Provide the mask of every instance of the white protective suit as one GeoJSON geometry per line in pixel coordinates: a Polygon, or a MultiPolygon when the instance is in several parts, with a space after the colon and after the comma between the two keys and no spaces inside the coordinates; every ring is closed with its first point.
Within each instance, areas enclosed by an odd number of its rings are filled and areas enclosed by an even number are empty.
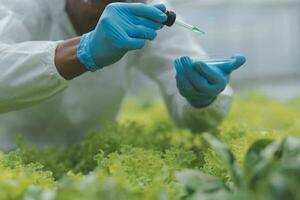
{"type": "Polygon", "coordinates": [[[184,55],[188,55],[195,59],[208,58],[201,48],[194,34],[177,27],[166,28],[158,33],[158,37],[154,42],[149,42],[143,50],[131,52],[120,61],[95,73],[87,73],[69,82],[60,76],[55,67],[54,60],[56,47],[62,40],[75,37],[76,34],[65,11],[65,0],[0,0],[0,114],[0,148],[9,149],[13,147],[16,134],[21,134],[26,140],[36,144],[62,144],[76,141],[87,133],[88,129],[100,127],[107,120],[112,121],[116,119],[123,98],[126,92],[130,79],[130,72],[132,68],[136,68],[158,84],[171,116],[179,126],[201,131],[217,126],[224,118],[229,111],[232,99],[232,92],[229,87],[208,107],[201,109],[197,109],[190,106],[177,90],[173,63],[176,58],[184,55]]]}

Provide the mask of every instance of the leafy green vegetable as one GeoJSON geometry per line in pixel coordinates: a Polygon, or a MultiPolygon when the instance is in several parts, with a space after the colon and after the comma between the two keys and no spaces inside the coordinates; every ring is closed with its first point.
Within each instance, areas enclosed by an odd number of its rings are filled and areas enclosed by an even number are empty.
{"type": "Polygon", "coordinates": [[[204,134],[203,136],[205,140],[209,143],[209,145],[213,147],[221,158],[224,160],[226,165],[229,170],[234,183],[239,188],[244,187],[245,183],[244,183],[242,174],[237,162],[233,154],[230,150],[228,146],[223,143],[211,135],[209,134],[204,134]]]}
{"type": "Polygon", "coordinates": [[[185,199],[195,200],[199,199],[203,199],[210,200],[224,198],[230,194],[230,189],[225,185],[221,179],[203,173],[199,171],[191,170],[185,170],[181,172],[177,174],[178,181],[179,180],[184,186],[185,192],[186,190],[186,195],[185,199]]]}
{"type": "Polygon", "coordinates": [[[248,199],[278,200],[282,199],[295,200],[299,199],[300,193],[298,189],[300,186],[300,139],[298,138],[290,137],[272,142],[269,140],[262,139],[254,143],[248,152],[245,158],[245,168],[242,175],[239,167],[235,161],[234,157],[227,146],[212,135],[206,134],[205,133],[204,138],[219,155],[224,160],[231,175],[233,182],[225,184],[220,178],[216,177],[208,176],[198,171],[184,171],[179,173],[178,176],[179,181],[184,185],[187,195],[187,199],[207,199],[216,200],[220,198],[231,199],[239,198],[248,199]],[[245,182],[242,186],[241,188],[241,182],[245,182]],[[248,177],[247,179],[243,179],[243,177],[248,177]],[[231,186],[231,190],[227,189],[231,186]]]}
{"type": "Polygon", "coordinates": [[[178,129],[168,117],[167,112],[162,103],[137,103],[130,100],[125,107],[125,113],[119,123],[108,124],[102,130],[91,130],[87,136],[82,142],[64,147],[54,146],[41,151],[31,145],[26,144],[21,138],[17,138],[17,149],[6,154],[0,152],[0,200],[102,200],[110,200],[114,199],[127,200],[177,200],[181,199],[192,200],[201,199],[212,200],[217,199],[274,200],[281,199],[294,200],[299,199],[300,193],[300,113],[300,98],[285,104],[273,101],[265,97],[258,96],[238,97],[228,118],[219,128],[208,133],[195,134],[187,130],[178,129]]]}

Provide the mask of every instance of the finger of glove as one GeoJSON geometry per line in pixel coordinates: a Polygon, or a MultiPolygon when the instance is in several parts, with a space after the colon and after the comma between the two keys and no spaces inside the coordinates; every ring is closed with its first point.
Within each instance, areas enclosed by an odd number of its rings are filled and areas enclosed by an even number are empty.
{"type": "Polygon", "coordinates": [[[203,77],[203,76],[193,69],[193,64],[192,60],[188,57],[183,57],[181,61],[183,63],[185,74],[193,87],[196,88],[194,89],[200,93],[205,93],[210,95],[214,93],[216,92],[212,89],[212,87],[208,82],[208,80],[203,77]]]}
{"type": "Polygon", "coordinates": [[[141,17],[146,18],[153,21],[161,24],[167,20],[167,15],[162,11],[158,8],[153,6],[149,6],[145,4],[139,3],[140,4],[135,4],[132,8],[132,12],[137,16],[141,17]]]}
{"type": "Polygon", "coordinates": [[[179,90],[180,93],[184,96],[188,98],[194,97],[197,92],[191,84],[189,80],[187,78],[185,74],[184,68],[182,64],[180,59],[176,59],[175,64],[176,74],[177,86],[179,90]]]}
{"type": "Polygon", "coordinates": [[[164,13],[165,13],[167,9],[165,5],[163,3],[159,3],[157,4],[156,4],[151,5],[157,8],[163,12],[164,13]]]}
{"type": "Polygon", "coordinates": [[[231,58],[233,59],[231,60],[233,61],[229,62],[219,65],[216,66],[221,69],[224,73],[229,74],[230,74],[235,70],[242,66],[246,61],[246,58],[243,56],[235,56],[231,58]]]}
{"type": "Polygon", "coordinates": [[[135,38],[131,38],[124,29],[116,24],[110,23],[112,24],[110,24],[106,26],[107,38],[111,41],[113,45],[120,49],[127,51],[130,50],[134,50],[143,48],[145,45],[145,40],[143,39],[135,38]]]}
{"type": "Polygon", "coordinates": [[[209,81],[209,88],[216,93],[219,93],[224,90],[226,86],[229,81],[229,76],[225,75],[220,71],[217,71],[217,70],[210,67],[205,63],[203,62],[195,62],[193,66],[195,71],[196,71],[209,81]]]}
{"type": "Polygon", "coordinates": [[[140,17],[137,17],[137,20],[136,25],[140,25],[145,26],[152,29],[157,30],[158,30],[162,29],[163,25],[160,23],[158,23],[148,19],[140,17]]]}
{"type": "Polygon", "coordinates": [[[207,79],[209,83],[214,84],[218,84],[220,83],[225,84],[226,80],[225,81],[224,75],[210,67],[205,63],[201,61],[197,62],[196,61],[193,65],[194,70],[198,72],[200,74],[205,78],[207,79]]]}
{"type": "Polygon", "coordinates": [[[129,37],[128,41],[127,46],[125,46],[127,50],[135,50],[142,49],[145,45],[145,41],[144,39],[132,38],[129,37]]]}
{"type": "Polygon", "coordinates": [[[123,50],[126,51],[141,49],[145,46],[145,41],[144,39],[132,38],[128,36],[122,38],[122,42],[121,42],[116,45],[118,48],[123,50]]]}
{"type": "Polygon", "coordinates": [[[157,34],[155,31],[155,30],[149,28],[144,26],[136,26],[136,28],[134,29],[130,29],[132,30],[127,31],[128,35],[132,38],[144,39],[149,40],[154,40],[156,38],[157,34]]]}

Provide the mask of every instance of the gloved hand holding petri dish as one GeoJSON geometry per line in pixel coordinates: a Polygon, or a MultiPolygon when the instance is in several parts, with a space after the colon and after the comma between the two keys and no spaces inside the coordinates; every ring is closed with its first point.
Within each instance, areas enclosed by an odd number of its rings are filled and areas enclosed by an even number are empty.
{"type": "MultiPolygon", "coordinates": [[[[185,97],[190,104],[194,107],[198,108],[202,108],[207,106],[213,102],[217,97],[226,87],[229,82],[230,74],[241,66],[246,62],[246,58],[243,56],[235,56],[230,59],[212,59],[206,60],[194,61],[187,56],[183,57],[179,58],[175,61],[177,87],[181,95],[185,97]]],[[[176,14],[172,11],[166,11],[167,20],[164,24],[170,27],[174,25],[178,25],[191,31],[197,33],[204,35],[206,33],[199,28],[177,19],[176,14]]]]}
{"type": "Polygon", "coordinates": [[[183,57],[179,58],[175,61],[177,87],[181,95],[186,98],[189,103],[194,107],[199,108],[205,107],[212,103],[217,97],[226,87],[229,82],[230,76],[232,72],[240,67],[246,62],[246,58],[243,56],[235,56],[230,59],[214,59],[206,60],[194,61],[187,56],[183,57]]]}

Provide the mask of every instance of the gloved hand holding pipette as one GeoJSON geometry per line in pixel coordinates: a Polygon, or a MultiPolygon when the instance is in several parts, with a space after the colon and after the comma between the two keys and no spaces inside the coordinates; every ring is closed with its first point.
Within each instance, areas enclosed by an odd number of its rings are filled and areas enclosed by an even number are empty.
{"type": "Polygon", "coordinates": [[[90,71],[96,71],[106,66],[112,65],[121,59],[128,52],[133,50],[142,49],[145,45],[145,40],[154,40],[158,34],[155,32],[163,27],[163,22],[167,21],[167,16],[165,13],[166,7],[162,4],[158,4],[149,6],[144,4],[114,3],[106,7],[95,29],[95,30],[83,35],[80,42],[77,53],[77,56],[81,63],[90,71]]]}
{"type": "Polygon", "coordinates": [[[158,34],[155,32],[164,27],[162,25],[171,26],[175,23],[194,32],[205,33],[199,29],[176,19],[176,14],[171,11],[167,11],[165,5],[159,4],[148,6],[144,4],[137,4],[115,3],[107,6],[102,15],[95,30],[83,35],[80,42],[77,53],[77,56],[81,63],[90,71],[96,71],[104,67],[112,64],[118,61],[129,51],[143,48],[146,40],[154,40],[158,34]]]}
{"type": "Polygon", "coordinates": [[[246,61],[245,57],[241,56],[236,56],[231,59],[225,60],[216,60],[198,61],[194,61],[187,56],[177,59],[175,62],[177,86],[181,95],[184,96],[191,105],[198,108],[205,107],[212,103],[217,96],[225,89],[229,81],[230,75],[233,71],[237,69],[245,63],[246,61]]]}

